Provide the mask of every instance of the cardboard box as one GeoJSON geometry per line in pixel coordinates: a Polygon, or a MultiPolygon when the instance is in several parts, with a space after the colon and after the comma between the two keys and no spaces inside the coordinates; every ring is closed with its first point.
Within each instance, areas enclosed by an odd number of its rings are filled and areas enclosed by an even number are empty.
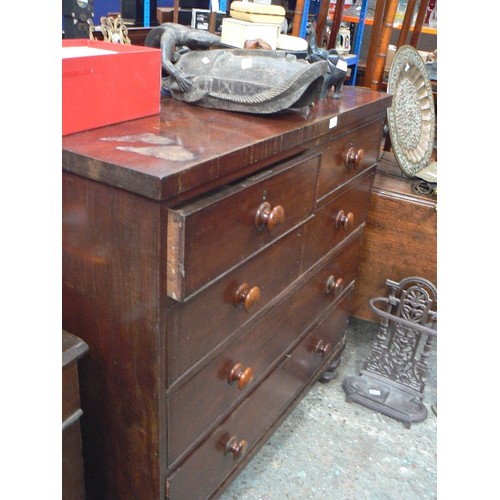
{"type": "Polygon", "coordinates": [[[276,50],[277,46],[277,41],[280,30],[280,24],[256,23],[230,18],[224,18],[222,22],[221,42],[232,47],[243,48],[245,41],[249,40],[262,39],[270,45],[272,50],[276,50]]]}
{"type": "Polygon", "coordinates": [[[277,24],[281,25],[285,19],[286,10],[280,5],[268,5],[245,1],[245,2],[237,0],[232,2],[230,8],[230,15],[232,18],[251,22],[277,24]]]}
{"type": "Polygon", "coordinates": [[[62,134],[65,135],[111,124],[156,114],[160,112],[161,60],[161,49],[112,43],[85,39],[64,39],[62,43],[62,134]]]}
{"type": "Polygon", "coordinates": [[[157,12],[156,16],[158,23],[162,24],[168,22],[173,22],[173,15],[174,11],[173,7],[157,7],[157,12]]]}
{"type": "MultiPolygon", "coordinates": [[[[191,28],[199,29],[208,31],[209,27],[210,17],[210,10],[202,9],[193,9],[192,11],[191,28]]],[[[215,31],[216,32],[220,33],[222,28],[222,21],[225,16],[225,12],[216,12],[215,31]]]]}

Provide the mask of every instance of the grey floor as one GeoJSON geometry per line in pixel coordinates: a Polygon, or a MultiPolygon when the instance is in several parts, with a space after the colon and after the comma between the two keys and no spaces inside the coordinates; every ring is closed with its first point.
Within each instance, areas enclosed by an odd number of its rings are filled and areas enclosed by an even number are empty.
{"type": "Polygon", "coordinates": [[[305,500],[421,500],[437,498],[437,417],[431,408],[437,401],[436,343],[430,355],[428,376],[423,401],[428,410],[428,417],[423,422],[414,423],[409,430],[400,422],[353,402],[346,403],[342,382],[347,377],[358,374],[362,363],[369,354],[373,337],[376,333],[378,324],[350,318],[347,334],[347,345],[335,380],[327,384],[317,383],[272,437],[220,498],[226,500],[300,499],[305,500]]]}

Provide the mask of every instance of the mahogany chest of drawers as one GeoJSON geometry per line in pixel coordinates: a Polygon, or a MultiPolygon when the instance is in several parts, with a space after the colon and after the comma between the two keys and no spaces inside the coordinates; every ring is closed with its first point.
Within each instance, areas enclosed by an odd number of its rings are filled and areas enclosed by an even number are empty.
{"type": "Polygon", "coordinates": [[[353,87],[345,88],[341,100],[318,101],[307,115],[293,112],[272,116],[253,116],[201,108],[165,98],[159,115],[63,137],[63,327],[81,337],[91,348],[81,364],[82,426],[87,491],[89,499],[152,499],[193,500],[217,497],[322,374],[331,373],[343,351],[345,325],[349,315],[370,192],[381,140],[385,114],[392,98],[386,94],[353,87]]]}

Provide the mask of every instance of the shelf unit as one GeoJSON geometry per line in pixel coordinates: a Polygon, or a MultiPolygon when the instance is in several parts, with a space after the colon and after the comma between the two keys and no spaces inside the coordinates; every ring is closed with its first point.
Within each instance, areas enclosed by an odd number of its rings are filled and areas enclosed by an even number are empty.
{"type": "MultiPolygon", "coordinates": [[[[353,49],[354,54],[353,65],[354,66],[351,72],[350,85],[356,85],[356,81],[361,51],[364,32],[364,28],[366,25],[373,26],[374,22],[374,18],[366,18],[366,14],[368,6],[368,0],[363,0],[362,3],[359,16],[351,16],[343,14],[341,18],[342,22],[348,22],[358,24],[358,28],[355,35],[353,49]]],[[[437,28],[421,25],[420,33],[423,33],[433,35],[437,35],[437,28]]],[[[403,23],[399,23],[397,24],[393,24],[392,28],[400,31],[403,27],[403,23]]],[[[413,32],[415,28],[415,24],[409,25],[409,31],[413,32]]],[[[413,11],[414,6],[412,8],[413,11]]]]}
{"type": "MultiPolygon", "coordinates": [[[[424,25],[421,32],[427,34],[433,35],[437,35],[437,28],[434,28],[424,25]]],[[[342,21],[354,23],[359,23],[359,18],[356,16],[345,16],[342,17],[342,21]]],[[[373,25],[373,18],[368,18],[363,22],[367,25],[373,25]]],[[[393,29],[401,29],[402,24],[397,24],[399,25],[394,24],[393,29]]],[[[409,31],[413,31],[414,27],[415,26],[411,26],[409,31]]]]}

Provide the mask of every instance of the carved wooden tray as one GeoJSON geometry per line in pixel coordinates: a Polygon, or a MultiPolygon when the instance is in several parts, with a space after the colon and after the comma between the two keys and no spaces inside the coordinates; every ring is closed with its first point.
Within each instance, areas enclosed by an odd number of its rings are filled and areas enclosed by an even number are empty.
{"type": "Polygon", "coordinates": [[[173,79],[167,80],[167,87],[174,98],[199,105],[233,111],[265,114],[277,112],[289,108],[302,108],[311,105],[319,96],[327,69],[327,60],[311,63],[280,51],[235,49],[194,50],[183,54],[174,67],[192,79],[192,88],[187,92],[182,92],[173,79]]]}
{"type": "Polygon", "coordinates": [[[400,167],[405,174],[412,178],[422,169],[429,164],[434,145],[435,131],[435,115],[433,95],[429,77],[423,60],[417,50],[411,46],[405,44],[396,52],[389,72],[387,92],[393,95],[393,104],[388,110],[388,126],[393,152],[400,167]]]}

